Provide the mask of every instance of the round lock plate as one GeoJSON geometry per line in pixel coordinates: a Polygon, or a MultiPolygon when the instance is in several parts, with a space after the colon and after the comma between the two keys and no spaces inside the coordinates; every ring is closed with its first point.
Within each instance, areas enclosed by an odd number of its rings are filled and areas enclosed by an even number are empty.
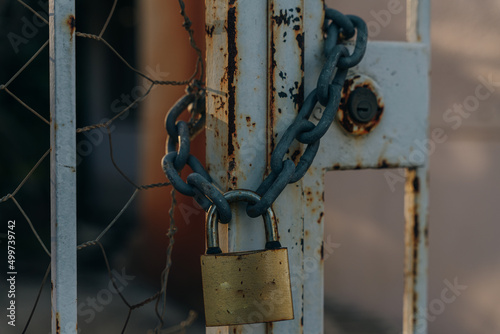
{"type": "Polygon", "coordinates": [[[371,79],[365,76],[359,75],[355,75],[347,78],[342,93],[341,101],[337,115],[337,120],[343,129],[349,133],[355,135],[365,135],[372,131],[380,122],[384,111],[384,105],[382,97],[376,83],[371,79]]]}

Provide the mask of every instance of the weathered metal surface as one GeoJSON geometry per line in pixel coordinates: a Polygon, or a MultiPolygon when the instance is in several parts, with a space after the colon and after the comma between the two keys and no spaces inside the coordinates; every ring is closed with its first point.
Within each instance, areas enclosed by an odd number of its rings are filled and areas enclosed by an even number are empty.
{"type": "Polygon", "coordinates": [[[407,170],[405,190],[405,218],[406,222],[405,233],[405,268],[404,273],[405,281],[403,311],[403,333],[408,334],[427,333],[427,283],[428,251],[428,177],[427,168],[413,168],[407,170]]]}
{"type": "Polygon", "coordinates": [[[288,253],[286,248],[270,250],[262,250],[210,255],[205,255],[201,257],[206,320],[207,326],[229,325],[286,320],[293,319],[293,310],[288,261],[288,253]]]}
{"type": "Polygon", "coordinates": [[[420,42],[424,44],[429,48],[431,43],[430,38],[430,23],[431,19],[430,0],[407,0],[407,19],[406,21],[407,25],[406,34],[408,42],[420,42]]]}
{"type": "MultiPolygon", "coordinates": [[[[314,334],[323,334],[324,292],[324,246],[323,242],[324,216],[324,179],[325,169],[312,165],[302,180],[304,195],[302,204],[304,212],[304,251],[303,270],[299,273],[303,278],[304,309],[303,314],[303,333],[314,334]]],[[[305,49],[304,55],[305,59],[305,92],[306,96],[316,87],[322,64],[324,60],[323,51],[323,37],[322,30],[324,14],[324,5],[322,0],[307,0],[304,4],[304,13],[305,49]]]]}
{"type": "MultiPolygon", "coordinates": [[[[405,191],[405,217],[406,221],[405,238],[405,282],[403,306],[403,334],[426,334],[428,330],[427,317],[428,313],[427,299],[428,251],[428,237],[429,225],[428,220],[429,184],[428,163],[416,168],[408,169],[405,191]]],[[[430,0],[408,0],[407,5],[408,10],[407,21],[407,39],[411,42],[420,42],[427,49],[427,79],[425,83],[425,90],[430,91],[430,82],[429,78],[430,72],[430,0]]],[[[425,100],[425,108],[429,108],[429,100],[425,100]]],[[[424,154],[428,154],[427,149],[424,154]]],[[[428,134],[426,130],[426,139],[428,134]]]]}
{"type": "MultiPolygon", "coordinates": [[[[266,167],[266,136],[268,96],[267,89],[267,1],[263,0],[248,1],[232,0],[225,2],[214,0],[206,0],[207,81],[207,129],[206,133],[207,151],[207,167],[216,184],[224,191],[229,189],[244,188],[254,190],[261,183],[266,167]]],[[[254,221],[248,217],[244,209],[246,204],[239,204],[233,210],[233,219],[229,232],[226,226],[221,226],[221,248],[226,251],[236,251],[258,249],[265,245],[265,233],[259,217],[254,221]]],[[[242,332],[265,333],[266,324],[254,324],[249,325],[222,327],[209,327],[206,333],[238,333],[242,332]]]]}
{"type": "MultiPolygon", "coordinates": [[[[304,98],[304,57],[303,0],[270,0],[268,14],[268,39],[269,57],[268,62],[269,98],[267,128],[267,159],[270,161],[273,150],[283,134],[293,121],[304,98]]],[[[302,333],[303,313],[303,279],[302,275],[304,222],[303,217],[303,197],[302,180],[286,187],[273,205],[279,224],[281,242],[284,247],[289,247],[293,302],[295,319],[290,321],[275,323],[268,327],[268,333],[302,333]]],[[[290,147],[289,156],[296,164],[299,160],[302,152],[301,147],[298,142],[290,147]]]]}
{"type": "MultiPolygon", "coordinates": [[[[289,247],[291,276],[296,320],[270,324],[266,327],[252,325],[207,330],[211,333],[266,333],[323,333],[323,261],[333,250],[330,239],[323,241],[323,179],[325,171],[340,169],[410,167],[409,182],[414,186],[407,191],[406,201],[407,231],[407,246],[404,329],[405,333],[425,333],[426,289],[427,183],[422,181],[427,172],[427,118],[429,98],[428,81],[429,68],[428,25],[429,1],[415,1],[409,0],[409,32],[413,30],[417,34],[409,39],[414,43],[369,42],[365,60],[350,71],[349,87],[366,86],[376,91],[381,112],[373,122],[359,127],[346,126],[347,131],[338,123],[334,123],[322,141],[316,160],[302,181],[287,187],[274,205],[279,222],[283,245],[289,247]],[[420,180],[418,194],[413,181],[417,175],[420,180]]],[[[249,7],[242,1],[231,1],[226,4],[208,0],[207,7],[208,114],[207,146],[214,150],[208,152],[209,167],[222,189],[235,188],[245,186],[253,190],[260,182],[272,150],[286,127],[290,124],[304,95],[314,89],[324,60],[322,26],[324,13],[322,0],[294,1],[270,1],[267,10],[263,1],[253,2],[249,7]],[[259,47],[267,27],[269,59],[261,58],[266,51],[259,47]],[[250,73],[241,70],[244,66],[254,74],[254,93],[249,93],[245,78],[251,77],[250,73]],[[255,107],[250,112],[243,108],[243,94],[255,107]],[[245,151],[250,153],[248,158],[242,155],[241,144],[249,141],[245,151]],[[243,7],[253,20],[242,19],[243,7]],[[268,14],[268,23],[261,22],[263,10],[268,14]],[[268,96],[268,104],[262,107],[262,94],[268,96]],[[253,49],[242,51],[242,44],[253,49]],[[255,59],[247,60],[248,54],[252,54],[255,59]],[[269,73],[261,72],[264,64],[269,73]],[[267,145],[267,154],[261,149],[267,145]],[[245,66],[251,63],[256,67],[245,66]],[[253,167],[250,162],[259,164],[253,167]]],[[[231,229],[229,236],[230,249],[249,249],[263,241],[254,238],[257,228],[238,223],[236,233],[231,229]]],[[[301,156],[301,148],[298,144],[288,152],[295,161],[301,156]]],[[[248,219],[240,214],[236,217],[240,223],[248,219]]],[[[314,113],[319,117],[322,111],[319,107],[314,113]]],[[[349,93],[344,92],[345,103],[349,93]]]]}
{"type": "MultiPolygon", "coordinates": [[[[323,258],[334,250],[323,238],[323,177],[326,170],[370,168],[413,167],[408,172],[405,203],[406,231],[405,289],[404,298],[404,334],[427,333],[427,250],[428,236],[427,212],[428,194],[427,171],[428,162],[427,151],[430,58],[429,37],[429,1],[410,1],[408,6],[408,35],[410,43],[380,42],[370,42],[364,60],[349,73],[351,80],[345,84],[352,90],[357,86],[365,85],[376,92],[381,115],[373,123],[360,126],[344,119],[348,94],[345,89],[337,120],[323,139],[315,162],[303,180],[305,198],[304,277],[304,333],[323,333],[323,258]]],[[[319,31],[316,20],[322,16],[322,6],[311,0],[305,4],[306,14],[305,94],[314,88],[322,63],[322,50],[321,35],[307,34],[307,31],[319,31]]],[[[321,111],[318,107],[316,111],[319,119],[321,111]]]]}
{"type": "MultiPolygon", "coordinates": [[[[428,88],[428,72],[429,60],[427,47],[420,43],[386,42],[369,42],[364,60],[357,66],[349,71],[349,78],[356,78],[362,76],[351,83],[347,82],[346,86],[367,85],[377,91],[380,106],[383,117],[367,125],[349,125],[345,126],[344,109],[340,109],[338,117],[322,140],[315,164],[319,167],[336,170],[347,169],[401,167],[413,167],[422,166],[426,163],[427,157],[424,149],[427,144],[428,112],[429,93],[428,88]],[[350,128],[352,132],[364,135],[354,135],[345,131],[344,126],[350,128]],[[343,127],[338,121],[344,122],[343,127]]],[[[321,66],[321,62],[317,62],[317,66],[321,66]]],[[[348,95],[344,91],[344,99],[348,95]]]]}
{"type": "Polygon", "coordinates": [[[68,334],[77,333],[77,281],[76,272],[77,266],[76,253],[76,137],[75,98],[76,94],[75,69],[75,41],[73,37],[75,29],[75,10],[74,1],[51,0],[49,4],[50,62],[50,93],[51,127],[51,233],[52,327],[52,334],[61,333],[68,334]]]}

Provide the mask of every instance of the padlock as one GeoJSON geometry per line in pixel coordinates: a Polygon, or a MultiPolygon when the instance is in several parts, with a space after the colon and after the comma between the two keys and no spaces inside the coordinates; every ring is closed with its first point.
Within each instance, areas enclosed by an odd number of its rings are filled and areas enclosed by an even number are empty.
{"type": "MultiPolygon", "coordinates": [[[[207,254],[201,256],[201,264],[206,323],[207,326],[221,326],[290,320],[294,318],[287,248],[283,248],[278,240],[278,230],[273,211],[270,207],[264,216],[267,243],[264,250],[244,251],[232,253],[223,253],[219,247],[218,228],[218,217],[215,205],[212,205],[208,211],[207,224],[207,254]]],[[[254,203],[260,199],[259,195],[251,191],[239,189],[227,192],[223,195],[229,202],[244,201],[254,203]]]]}

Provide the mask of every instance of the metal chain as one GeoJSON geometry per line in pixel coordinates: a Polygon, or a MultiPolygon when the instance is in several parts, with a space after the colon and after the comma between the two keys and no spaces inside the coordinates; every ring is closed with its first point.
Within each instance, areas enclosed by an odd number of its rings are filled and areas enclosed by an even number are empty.
{"type": "MultiPolygon", "coordinates": [[[[271,155],[271,172],[264,180],[255,192],[262,197],[259,201],[249,203],[246,212],[251,217],[256,217],[265,213],[287,185],[298,181],[303,177],[311,165],[319,148],[320,140],[327,131],[334,120],[340,103],[342,89],[349,69],[359,64],[365,54],[368,35],[367,25],[361,18],[351,15],[345,15],[336,10],[327,8],[325,12],[324,30],[325,34],[324,53],[327,58],[319,77],[316,88],[307,97],[293,122],[284,133],[271,155]],[[296,166],[292,160],[284,158],[295,139],[307,146],[296,166]],[[325,108],[321,118],[316,125],[308,120],[318,102],[325,108]],[[356,35],[355,48],[351,54],[343,43],[356,35]]],[[[184,195],[193,196],[206,212],[211,205],[216,205],[221,223],[228,223],[231,219],[231,210],[221,191],[213,185],[211,177],[201,164],[190,152],[190,140],[202,130],[206,116],[205,109],[205,92],[199,80],[187,87],[187,94],[176,102],[167,114],[166,120],[167,140],[167,152],[162,161],[163,170],[175,189],[184,195]],[[186,164],[193,170],[185,183],[179,175],[186,164]],[[191,120],[187,123],[177,119],[188,108],[191,113],[191,120]]]]}

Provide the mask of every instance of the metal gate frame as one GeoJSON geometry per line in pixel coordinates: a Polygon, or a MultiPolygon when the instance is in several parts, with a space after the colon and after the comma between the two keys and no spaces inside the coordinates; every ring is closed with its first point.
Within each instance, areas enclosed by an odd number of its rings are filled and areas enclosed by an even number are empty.
{"type": "MultiPolygon", "coordinates": [[[[206,0],[207,48],[207,163],[214,180],[221,189],[247,188],[255,189],[265,175],[273,146],[298,111],[298,103],[315,85],[322,61],[322,28],[324,5],[322,0],[230,0],[226,2],[206,0]]],[[[206,333],[323,333],[323,179],[325,171],[335,169],[407,167],[405,204],[406,230],[404,313],[403,330],[405,334],[427,333],[427,252],[428,158],[412,161],[409,155],[414,149],[414,139],[427,139],[427,114],[429,98],[430,38],[429,30],[430,0],[408,0],[407,28],[408,43],[370,42],[368,52],[382,57],[389,49],[404,67],[397,78],[408,89],[418,84],[413,93],[420,97],[419,107],[411,106],[413,118],[396,117],[398,110],[388,96],[384,96],[386,103],[385,117],[381,123],[379,133],[384,129],[383,124],[391,124],[403,128],[409,124],[420,129],[417,138],[396,137],[402,141],[394,143],[393,138],[381,139],[374,134],[365,137],[359,151],[332,150],[332,144],[349,146],[353,138],[338,139],[339,128],[333,126],[322,142],[319,157],[302,181],[288,187],[273,205],[278,217],[282,243],[289,248],[294,304],[295,320],[283,322],[208,329],[206,333]],[[363,147],[386,145],[387,150],[369,154],[363,147]],[[412,55],[415,62],[412,68],[403,57],[412,55]],[[357,157],[363,158],[354,165],[351,160],[357,157]],[[407,78],[410,72],[417,76],[407,78]]],[[[52,333],[77,333],[76,269],[76,115],[75,50],[75,0],[49,0],[51,128],[51,202],[52,333]]],[[[221,241],[226,250],[263,248],[264,236],[262,224],[255,225],[240,207],[234,209],[234,220],[221,241]]],[[[354,71],[371,76],[378,75],[364,72],[371,59],[366,59],[354,71]]],[[[271,303],[261,308],[279,307],[271,303]]]]}
{"type": "Polygon", "coordinates": [[[75,0],[49,0],[49,32],[50,90],[50,100],[51,192],[51,292],[52,334],[70,334],[77,333],[77,271],[76,204],[76,73],[75,50],[75,0]]]}
{"type": "MultiPolygon", "coordinates": [[[[370,42],[363,62],[351,71],[351,76],[359,74],[378,84],[385,105],[384,116],[376,130],[365,136],[350,136],[334,123],[322,140],[318,156],[303,180],[287,187],[273,205],[278,219],[281,241],[289,250],[295,319],[283,322],[214,328],[208,328],[206,333],[323,333],[323,259],[325,246],[323,238],[324,202],[324,175],[328,170],[374,168],[406,168],[405,209],[405,276],[403,330],[404,334],[427,333],[427,248],[428,158],[426,150],[422,150],[419,160],[414,157],[419,141],[427,141],[428,125],[430,50],[430,0],[408,0],[407,25],[408,42],[370,42]],[[383,81],[398,82],[399,88],[384,85],[383,81]],[[391,75],[380,62],[391,68],[391,75]]],[[[207,165],[217,185],[224,190],[240,188],[255,189],[266,174],[272,149],[297,112],[300,100],[315,87],[322,64],[324,3],[320,0],[232,0],[225,2],[206,0],[207,86],[207,165]]],[[[233,208],[233,219],[222,243],[226,251],[258,249],[265,245],[263,228],[247,217],[242,207],[233,208]]],[[[279,307],[271,304],[262,306],[263,313],[268,307],[279,307]]],[[[291,148],[300,152],[301,146],[291,148]]]]}

